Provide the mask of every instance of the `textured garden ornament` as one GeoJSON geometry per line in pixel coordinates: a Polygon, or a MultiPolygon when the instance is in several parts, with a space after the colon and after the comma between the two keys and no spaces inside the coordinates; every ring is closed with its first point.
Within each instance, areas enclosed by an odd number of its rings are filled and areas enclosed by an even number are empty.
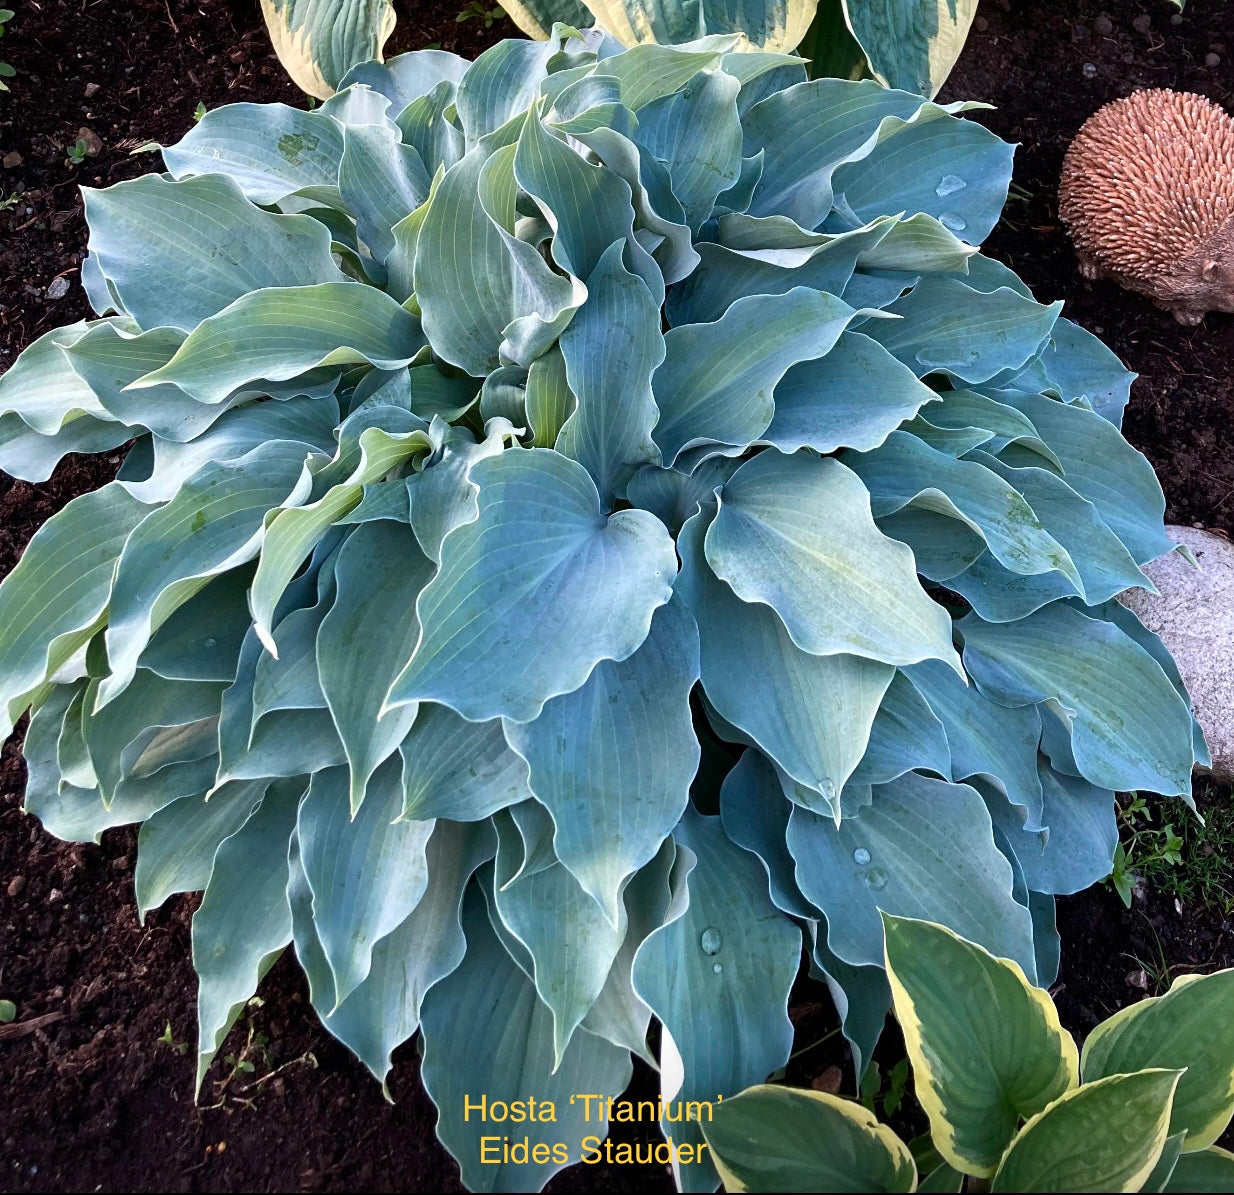
{"type": "Polygon", "coordinates": [[[1065,156],[1060,187],[1060,216],[1072,234],[1083,275],[1089,278],[1109,277],[1124,287],[1146,295],[1184,324],[1198,324],[1207,311],[1234,311],[1234,120],[1214,102],[1195,94],[1156,89],[1137,92],[1104,106],[1084,124],[1065,156]]]}

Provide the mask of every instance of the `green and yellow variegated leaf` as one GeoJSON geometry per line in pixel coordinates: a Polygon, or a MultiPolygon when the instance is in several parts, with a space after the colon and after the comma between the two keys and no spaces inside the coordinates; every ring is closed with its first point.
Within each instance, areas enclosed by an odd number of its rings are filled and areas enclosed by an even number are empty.
{"type": "Polygon", "coordinates": [[[726,1191],[788,1192],[805,1190],[903,1192],[916,1190],[917,1170],[908,1148],[891,1129],[877,1122],[872,1112],[850,1100],[816,1091],[798,1091],[758,1084],[723,1102],[702,1128],[726,1191]]]}
{"type": "Polygon", "coordinates": [[[991,1181],[992,1192],[1138,1192],[1156,1167],[1167,1141],[1171,1102],[1181,1071],[1154,1069],[1118,1074],[1074,1087],[1027,1121],[1014,1138],[991,1181]]]}
{"type": "Polygon", "coordinates": [[[1189,975],[1178,979],[1165,996],[1146,999],[1124,1009],[1099,1025],[1084,1042],[1083,1067],[1086,1081],[1152,1067],[1186,1068],[1175,1093],[1170,1132],[1185,1132],[1184,1152],[1206,1149],[1221,1136],[1234,1113],[1234,1027],[1228,1014],[1234,995],[1234,970],[1224,970],[1207,976],[1189,975]]]}
{"type": "Polygon", "coordinates": [[[1053,1002],[1045,992],[1030,985],[1017,963],[998,958],[937,924],[883,914],[886,966],[895,1008],[912,1067],[917,1098],[929,1117],[934,1145],[948,1163],[961,1172],[987,1177],[994,1173],[1021,1120],[1031,1118],[1078,1083],[1078,1053],[1071,1037],[1061,1028],[1053,1002]]]}
{"type": "Polygon", "coordinates": [[[276,53],[295,83],[305,92],[320,99],[329,98],[349,70],[358,64],[381,58],[381,51],[395,24],[395,11],[391,0],[262,0],[262,10],[276,53]]]}

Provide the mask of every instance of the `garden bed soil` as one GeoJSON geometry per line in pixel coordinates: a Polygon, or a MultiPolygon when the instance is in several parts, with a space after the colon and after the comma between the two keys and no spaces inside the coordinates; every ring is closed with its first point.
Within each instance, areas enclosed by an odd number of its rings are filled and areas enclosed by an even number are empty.
{"type": "MultiPolygon", "coordinates": [[[[263,1005],[250,1011],[220,1054],[240,1054],[252,1030],[252,1075],[216,1063],[195,1107],[191,1079],[195,984],[189,960],[193,897],[175,898],[139,925],[133,902],[134,830],[110,831],[98,846],[61,844],[19,810],[24,774],[15,735],[0,756],[0,995],[18,1004],[17,1023],[0,1031],[0,1186],[7,1190],[458,1190],[456,1167],[434,1137],[435,1112],[418,1081],[414,1045],[397,1052],[389,1106],[369,1074],[319,1027],[292,958],[281,959],[262,986],[263,1005]]],[[[1142,86],[1197,90],[1230,107],[1234,68],[1234,13],[1224,0],[1191,0],[1181,24],[1166,1],[1088,0],[1050,10],[1031,0],[983,0],[980,20],[942,98],[977,97],[999,107],[975,117],[1020,146],[1014,174],[1019,193],[986,249],[1018,270],[1042,299],[1065,298],[1067,315],[1102,336],[1138,374],[1125,430],[1157,467],[1168,499],[1167,519],[1234,531],[1234,460],[1228,433],[1234,392],[1234,317],[1216,315],[1193,329],[1111,284],[1082,281],[1056,212],[1056,180],[1067,141],[1097,106],[1142,86]],[[1111,31],[1093,32],[1103,8],[1111,31]]],[[[78,186],[103,186],[155,167],[155,157],[129,151],[150,140],[174,141],[190,127],[194,108],[241,100],[302,102],[269,49],[253,0],[139,0],[120,6],[97,0],[18,0],[0,52],[19,72],[0,101],[0,201],[15,196],[0,216],[0,371],[38,334],[88,314],[77,278],[85,237],[78,186]],[[64,150],[82,137],[98,152],[77,167],[64,150]]],[[[1230,923],[1219,913],[1149,891],[1128,911],[1104,885],[1058,903],[1064,956],[1056,996],[1064,1024],[1079,1035],[1167,975],[1234,965],[1230,923]]],[[[8,571],[37,527],[71,498],[106,481],[120,460],[116,454],[66,460],[48,483],[36,487],[0,476],[0,575],[8,571]]],[[[514,28],[505,20],[456,22],[462,0],[402,3],[391,53],[435,43],[470,56],[514,28]]],[[[788,1067],[793,1082],[827,1084],[828,1068],[845,1062],[824,988],[803,981],[791,1001],[801,1054],[788,1067]]],[[[596,1168],[569,1170],[553,1181],[553,1191],[672,1189],[663,1168],[596,1168]]],[[[885,1068],[896,1060],[897,1043],[890,1034],[879,1052],[885,1068]]],[[[644,1067],[635,1077],[640,1091],[651,1091],[654,1079],[644,1067]]],[[[903,1129],[920,1128],[914,1112],[905,1110],[903,1129]]],[[[1205,799],[1230,801],[1223,788],[1205,799]]]]}

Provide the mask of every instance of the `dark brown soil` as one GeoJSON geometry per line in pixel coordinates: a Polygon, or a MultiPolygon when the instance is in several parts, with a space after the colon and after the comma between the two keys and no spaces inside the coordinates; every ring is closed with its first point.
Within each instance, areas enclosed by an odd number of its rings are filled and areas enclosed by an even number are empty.
{"type": "MultiPolygon", "coordinates": [[[[139,926],[132,901],[133,830],[110,831],[99,846],[59,844],[19,810],[24,776],[15,735],[0,758],[0,996],[14,1000],[29,1032],[0,1034],[0,1188],[8,1190],[457,1190],[457,1169],[433,1136],[434,1110],[418,1082],[414,1046],[403,1047],[391,1078],[392,1108],[366,1072],[318,1026],[291,958],[274,967],[247,1022],[269,1042],[252,1053],[257,1071],[221,1085],[228,1067],[217,1064],[194,1108],[191,1055],[176,1046],[194,1038],[195,985],[188,956],[193,898],[176,898],[139,926]]],[[[1065,297],[1068,314],[1106,339],[1141,376],[1134,390],[1126,431],[1160,471],[1172,519],[1234,531],[1234,455],[1228,451],[1234,319],[1212,315],[1199,329],[1183,329],[1144,300],[1079,278],[1056,212],[1054,187],[1067,140],[1099,104],[1144,85],[1192,88],[1229,105],[1234,47],[1234,6],[1219,0],[1190,0],[1183,24],[1170,25],[1170,4],[1105,0],[1112,33],[1091,33],[1101,7],[1086,0],[1067,6],[989,0],[945,96],[990,99],[1000,110],[980,117],[1002,135],[1020,142],[1015,181],[1030,197],[1013,203],[988,248],[1022,273],[1042,298],[1065,297]],[[1211,51],[1224,59],[1215,70],[1202,65],[1211,51]],[[1147,33],[1132,23],[1147,13],[1147,33]]],[[[194,107],[244,99],[300,101],[264,40],[254,0],[21,0],[0,48],[19,73],[0,100],[0,158],[17,152],[22,162],[0,169],[1,198],[18,197],[0,217],[0,370],[36,335],[87,314],[77,275],[85,237],[77,186],[102,186],[156,166],[153,156],[128,154],[145,140],[174,140],[190,126],[194,107]],[[75,168],[64,157],[84,126],[102,139],[101,152],[75,168]],[[73,284],[62,299],[46,297],[57,276],[73,284]]],[[[1064,962],[1056,994],[1065,1024],[1078,1035],[1143,992],[1138,973],[1234,965],[1230,928],[1219,915],[1153,895],[1129,911],[1101,886],[1059,903],[1064,962]]],[[[119,461],[113,456],[68,459],[42,487],[0,479],[0,576],[9,570],[36,528],[70,498],[105,481],[119,461]]],[[[464,0],[412,0],[401,4],[392,52],[431,44],[470,55],[513,30],[508,21],[454,20],[464,0]]],[[[554,1190],[672,1189],[662,1169],[596,1169],[567,1171],[554,1190]]],[[[825,990],[802,982],[792,998],[799,1047],[812,1046],[835,1025],[825,990]]],[[[789,1079],[806,1085],[845,1058],[834,1036],[790,1064],[789,1079]]],[[[878,1054],[886,1069],[896,1061],[897,1043],[890,1035],[878,1054]]],[[[245,1048],[242,1028],[221,1053],[245,1048]]],[[[919,1129],[910,1108],[898,1128],[919,1129]]]]}

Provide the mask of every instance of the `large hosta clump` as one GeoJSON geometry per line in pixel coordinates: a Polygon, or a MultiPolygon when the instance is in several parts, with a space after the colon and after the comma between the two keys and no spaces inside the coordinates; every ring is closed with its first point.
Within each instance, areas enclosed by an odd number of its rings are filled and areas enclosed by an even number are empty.
{"type": "MultiPolygon", "coordinates": [[[[1137,566],[1169,550],[1155,476],[1117,428],[1131,378],[1103,347],[974,248],[999,217],[1012,149],[949,107],[867,82],[806,81],[795,58],[733,49],[732,39],[629,49],[561,27],[547,43],[503,42],[472,64],[432,50],[362,67],[316,112],[241,104],[216,110],[164,156],[168,171],[86,194],[91,240],[82,275],[100,319],[44,335],[0,381],[0,466],[38,481],[66,451],[104,451],[133,440],[118,480],[71,503],[41,530],[0,592],[0,708],[5,733],[29,706],[27,807],[57,836],[90,839],[112,824],[142,822],[135,888],[143,912],[176,892],[205,889],[192,934],[200,991],[200,1074],[276,954],[293,943],[323,1022],[381,1078],[398,1043],[423,1033],[423,1079],[440,1110],[440,1133],[472,1186],[527,1188],[563,1164],[482,1164],[478,1137],[509,1131],[465,1114],[464,1099],[553,1101],[557,1122],[518,1128],[577,1157],[583,1136],[604,1133],[603,1106],[570,1094],[619,1094],[656,1018],[666,1096],[702,1101],[764,1079],[790,1051],[786,1001],[804,944],[834,993],[860,1067],[888,1008],[879,910],[937,920],[1048,983],[1058,959],[1052,899],[1108,874],[1115,837],[1113,789],[1185,794],[1199,740],[1178,674],[1160,644],[1111,598],[1145,579],[1137,566]]],[[[715,1182],[709,1164],[682,1167],[686,1187],[715,1182]]],[[[677,1142],[700,1140],[694,1123],[666,1123],[677,1142]]]]}

